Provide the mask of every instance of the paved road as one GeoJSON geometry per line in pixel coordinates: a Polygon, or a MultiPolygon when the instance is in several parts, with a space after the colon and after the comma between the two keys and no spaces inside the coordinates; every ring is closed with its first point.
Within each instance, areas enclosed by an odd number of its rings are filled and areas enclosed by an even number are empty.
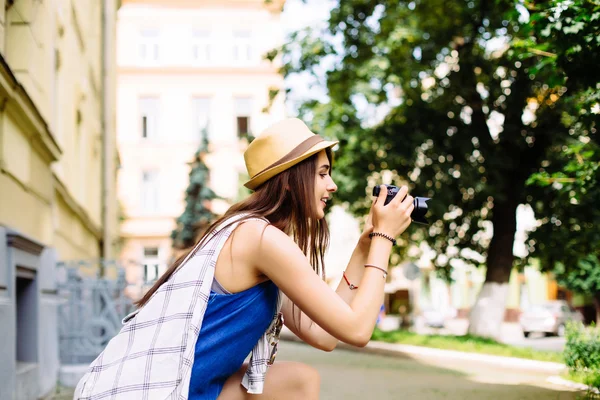
{"type": "Polygon", "coordinates": [[[325,400],[416,399],[422,400],[435,399],[466,400],[473,399],[566,400],[577,399],[577,394],[562,386],[557,386],[546,381],[548,375],[536,373],[503,369],[481,364],[472,364],[459,363],[442,360],[416,360],[409,358],[367,354],[338,349],[331,353],[322,352],[303,344],[285,341],[280,343],[278,360],[290,360],[304,362],[317,368],[321,374],[322,380],[321,399],[325,400]]]}

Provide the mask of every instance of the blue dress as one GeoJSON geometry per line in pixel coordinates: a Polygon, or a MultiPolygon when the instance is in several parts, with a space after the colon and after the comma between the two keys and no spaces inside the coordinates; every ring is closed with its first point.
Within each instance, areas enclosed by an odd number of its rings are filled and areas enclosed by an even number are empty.
{"type": "Polygon", "coordinates": [[[218,293],[212,290],[209,298],[200,333],[195,348],[195,356],[190,381],[189,400],[215,400],[219,395],[226,380],[240,368],[248,355],[269,326],[273,318],[277,306],[278,288],[270,280],[241,292],[232,294],[228,293],[218,293]]]}

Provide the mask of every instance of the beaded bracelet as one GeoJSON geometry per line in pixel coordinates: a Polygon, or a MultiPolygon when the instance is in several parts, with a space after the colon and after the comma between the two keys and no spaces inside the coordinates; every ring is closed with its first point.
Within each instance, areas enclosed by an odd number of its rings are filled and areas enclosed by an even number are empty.
{"type": "Polygon", "coordinates": [[[396,240],[392,237],[391,236],[384,233],[376,232],[372,232],[369,234],[369,238],[371,238],[375,236],[378,236],[383,237],[389,240],[394,244],[392,245],[396,245],[396,240]]]}

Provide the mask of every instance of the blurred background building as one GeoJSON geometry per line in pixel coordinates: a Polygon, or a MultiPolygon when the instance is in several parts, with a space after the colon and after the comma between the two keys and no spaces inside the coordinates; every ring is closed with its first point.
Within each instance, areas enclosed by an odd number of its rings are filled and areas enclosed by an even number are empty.
{"type": "Polygon", "coordinates": [[[209,153],[204,160],[210,170],[210,187],[223,199],[211,201],[212,211],[220,215],[241,195],[239,187],[246,177],[243,155],[248,136],[258,133],[272,123],[285,117],[283,95],[270,99],[270,90],[283,89],[283,78],[278,71],[278,64],[262,59],[265,53],[283,43],[283,33],[280,16],[284,1],[244,0],[199,1],[183,0],[124,0],[118,14],[117,125],[118,145],[122,163],[118,179],[118,191],[124,214],[121,229],[123,240],[122,259],[135,261],[126,267],[131,297],[138,297],[146,285],[162,273],[172,258],[172,242],[170,235],[175,226],[175,219],[183,213],[185,191],[189,181],[189,165],[206,134],[209,144],[209,153]]]}
{"type": "Polygon", "coordinates": [[[0,325],[3,331],[0,346],[0,399],[34,399],[48,394],[56,384],[58,367],[58,293],[56,281],[56,262],[63,260],[79,260],[113,256],[117,240],[116,174],[117,156],[114,135],[114,37],[117,1],[68,1],[0,0],[0,325]]]}

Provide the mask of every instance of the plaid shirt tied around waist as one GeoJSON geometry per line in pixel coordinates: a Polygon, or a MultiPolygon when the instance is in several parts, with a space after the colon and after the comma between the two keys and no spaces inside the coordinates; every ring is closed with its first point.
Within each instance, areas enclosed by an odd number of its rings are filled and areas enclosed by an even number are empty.
{"type": "MultiPolygon", "coordinates": [[[[201,247],[190,253],[181,266],[153,295],[144,306],[124,318],[124,325],[118,334],[111,339],[103,351],[91,364],[88,370],[78,383],[74,396],[75,400],[160,399],[187,400],[196,341],[200,332],[214,276],[214,270],[219,253],[231,233],[238,225],[243,213],[223,222],[201,247]],[[233,224],[225,229],[219,229],[233,220],[233,224]]],[[[282,295],[279,291],[276,311],[270,326],[253,348],[250,362],[242,383],[249,393],[262,394],[266,372],[273,360],[282,320],[281,313],[282,295]]]]}

